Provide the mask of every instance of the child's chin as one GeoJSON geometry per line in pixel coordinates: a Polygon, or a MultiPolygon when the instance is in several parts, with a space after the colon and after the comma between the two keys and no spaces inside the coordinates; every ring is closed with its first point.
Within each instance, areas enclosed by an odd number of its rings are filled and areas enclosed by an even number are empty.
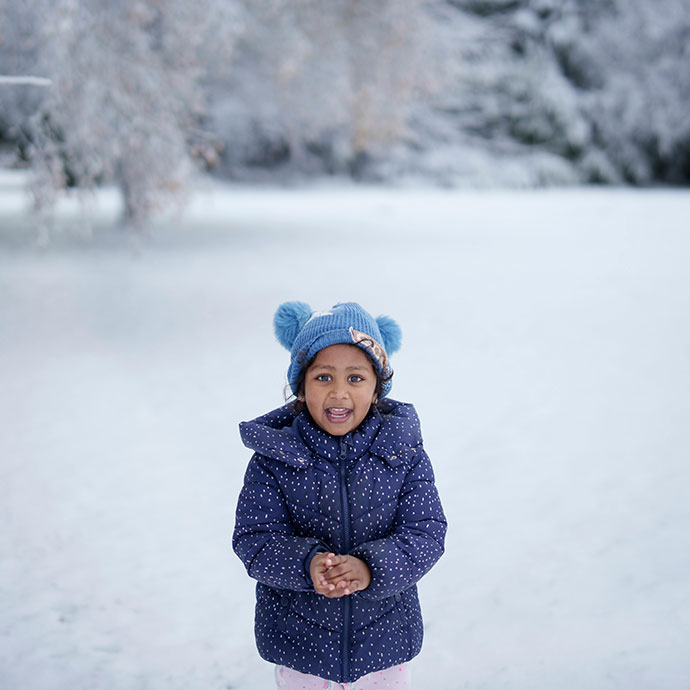
{"type": "Polygon", "coordinates": [[[355,428],[354,419],[354,414],[350,413],[345,419],[335,421],[325,412],[319,424],[319,425],[323,430],[332,435],[337,436],[341,436],[346,434],[355,428]]]}

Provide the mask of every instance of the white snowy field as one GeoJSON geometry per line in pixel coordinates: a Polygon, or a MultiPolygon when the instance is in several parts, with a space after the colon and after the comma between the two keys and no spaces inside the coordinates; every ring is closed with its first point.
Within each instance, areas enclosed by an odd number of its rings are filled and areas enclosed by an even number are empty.
{"type": "Polygon", "coordinates": [[[279,302],[298,298],[320,308],[355,299],[375,314],[388,313],[403,326],[403,348],[392,360],[396,370],[392,397],[416,403],[449,521],[447,553],[420,585],[426,624],[425,647],[412,667],[418,690],[689,690],[690,680],[690,193],[683,191],[566,190],[497,192],[343,188],[276,190],[205,186],[180,216],[159,219],[136,251],[109,226],[117,209],[114,195],[103,191],[92,204],[93,239],[83,240],[69,232],[77,217],[73,204],[60,207],[56,240],[46,251],[34,247],[18,179],[5,173],[0,181],[0,688],[8,690],[269,690],[272,669],[257,657],[253,639],[253,586],[230,547],[235,503],[249,453],[239,441],[236,425],[281,404],[288,354],[273,339],[270,321],[279,302]]]}

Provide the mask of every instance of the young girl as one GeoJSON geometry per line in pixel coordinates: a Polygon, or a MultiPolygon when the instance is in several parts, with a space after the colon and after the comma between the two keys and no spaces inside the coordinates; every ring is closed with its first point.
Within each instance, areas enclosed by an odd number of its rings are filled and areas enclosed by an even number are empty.
{"type": "Polygon", "coordinates": [[[243,443],[253,451],[238,502],[233,546],[251,577],[257,580],[255,631],[259,655],[276,665],[277,688],[300,689],[404,690],[410,688],[408,661],[419,653],[424,635],[416,583],[443,554],[446,522],[436,489],[431,464],[423,448],[418,417],[412,405],[388,399],[392,375],[388,357],[400,347],[401,331],[390,317],[373,318],[356,303],[341,303],[324,312],[314,312],[303,302],[290,302],[280,305],[273,322],[278,340],[292,353],[287,380],[297,400],[240,426],[243,443]]]}

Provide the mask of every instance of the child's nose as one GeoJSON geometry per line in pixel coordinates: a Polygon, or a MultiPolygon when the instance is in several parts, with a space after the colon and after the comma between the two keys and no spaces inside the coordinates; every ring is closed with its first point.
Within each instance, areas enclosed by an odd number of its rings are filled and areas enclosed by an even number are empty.
{"type": "Polygon", "coordinates": [[[334,381],[329,392],[330,396],[336,398],[342,398],[347,396],[347,388],[343,382],[334,381]]]}

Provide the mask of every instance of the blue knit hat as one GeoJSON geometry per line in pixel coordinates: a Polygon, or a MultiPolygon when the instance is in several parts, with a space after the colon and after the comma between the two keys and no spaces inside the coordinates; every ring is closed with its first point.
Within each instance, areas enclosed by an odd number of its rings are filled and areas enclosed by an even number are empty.
{"type": "Polygon", "coordinates": [[[292,353],[288,374],[288,381],[294,394],[298,394],[297,385],[303,365],[310,361],[322,349],[335,344],[349,344],[358,346],[366,352],[379,375],[385,379],[381,393],[381,398],[388,394],[392,386],[390,378],[392,371],[388,357],[400,348],[402,336],[400,326],[388,316],[379,316],[376,320],[358,304],[353,302],[340,303],[325,311],[315,312],[304,302],[295,301],[280,304],[274,317],[274,331],[279,342],[292,353]]]}

